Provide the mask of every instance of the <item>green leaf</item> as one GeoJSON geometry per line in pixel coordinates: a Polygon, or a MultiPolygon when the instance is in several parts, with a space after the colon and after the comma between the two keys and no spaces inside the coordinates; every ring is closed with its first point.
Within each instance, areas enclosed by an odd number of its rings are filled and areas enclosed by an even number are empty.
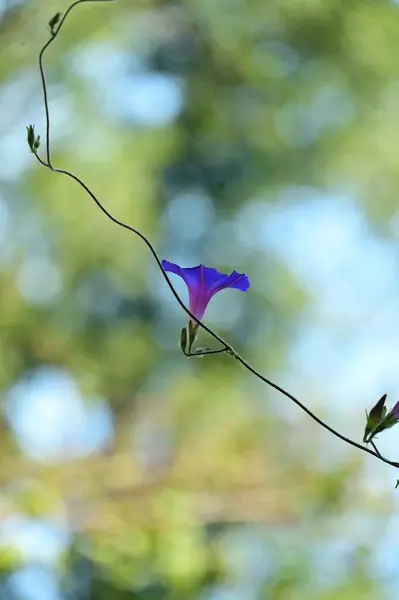
{"type": "Polygon", "coordinates": [[[55,29],[56,26],[59,22],[62,14],[63,13],[59,12],[55,14],[49,22],[48,25],[50,32],[53,35],[55,35],[56,30],[55,29]]]}

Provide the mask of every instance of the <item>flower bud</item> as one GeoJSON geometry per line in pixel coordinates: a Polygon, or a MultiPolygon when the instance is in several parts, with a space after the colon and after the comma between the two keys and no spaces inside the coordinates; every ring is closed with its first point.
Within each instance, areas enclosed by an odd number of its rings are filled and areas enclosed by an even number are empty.
{"type": "Polygon", "coordinates": [[[182,328],[180,338],[180,347],[183,353],[186,354],[187,342],[187,332],[186,328],[182,328]]]}

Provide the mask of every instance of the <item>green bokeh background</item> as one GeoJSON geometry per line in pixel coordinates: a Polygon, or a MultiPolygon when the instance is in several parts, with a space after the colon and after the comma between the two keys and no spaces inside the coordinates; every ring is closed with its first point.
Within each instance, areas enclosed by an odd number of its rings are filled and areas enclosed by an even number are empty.
{"type": "MultiPolygon", "coordinates": [[[[254,379],[233,360],[220,355],[187,361],[178,350],[178,338],[185,319],[142,241],[109,221],[75,182],[40,167],[26,145],[24,125],[34,123],[43,140],[45,129],[37,56],[48,35],[46,24],[57,11],[66,11],[66,2],[33,0],[4,7],[0,24],[0,201],[0,385],[2,392],[0,458],[0,600],[331,600],[372,600],[399,595],[396,472],[332,438],[276,392],[254,379]],[[101,414],[112,430],[105,442],[84,446],[97,426],[93,414],[101,414]],[[76,393],[84,425],[76,439],[69,397],[76,393]],[[30,396],[46,383],[46,406],[39,414],[30,396]],[[56,422],[61,427],[44,446],[39,444],[56,422]],[[64,416],[52,420],[61,403],[64,416]]],[[[319,313],[321,288],[307,286],[277,246],[291,248],[291,258],[310,242],[295,225],[277,230],[278,246],[267,243],[274,216],[308,206],[305,221],[311,223],[324,201],[361,219],[365,241],[389,247],[396,270],[399,103],[399,5],[383,0],[187,0],[183,2],[120,0],[79,6],[45,58],[51,111],[54,164],[79,174],[115,217],[139,229],[151,239],[160,256],[189,267],[203,262],[224,272],[247,272],[253,285],[247,294],[227,290],[211,302],[206,321],[261,371],[289,389],[333,426],[361,442],[365,411],[385,392],[395,393],[395,339],[385,352],[382,333],[376,350],[365,332],[384,312],[385,300],[395,311],[395,285],[378,295],[371,275],[350,319],[338,312],[319,313]],[[355,342],[372,355],[356,387],[334,370],[355,342]],[[307,330],[335,338],[334,352],[326,357],[323,344],[292,352],[307,330]],[[391,367],[386,390],[371,375],[389,359],[391,367]],[[372,306],[361,305],[367,297],[377,298],[372,306]]],[[[315,266],[329,237],[321,227],[314,257],[315,266]]],[[[358,279],[334,272],[337,281],[356,288],[358,279]]],[[[396,430],[391,431],[389,451],[395,452],[396,430]]],[[[385,267],[375,252],[374,272],[385,267]]],[[[201,333],[201,345],[215,344],[201,333]]],[[[365,249],[363,271],[370,269],[365,249]]],[[[186,301],[184,285],[175,285],[186,301]]]]}

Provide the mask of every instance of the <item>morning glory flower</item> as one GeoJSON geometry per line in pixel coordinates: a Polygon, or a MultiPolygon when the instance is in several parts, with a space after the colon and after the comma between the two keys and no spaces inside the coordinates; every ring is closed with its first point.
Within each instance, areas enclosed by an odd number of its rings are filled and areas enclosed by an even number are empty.
{"type": "Polygon", "coordinates": [[[189,294],[189,306],[190,312],[201,321],[208,305],[213,296],[222,290],[230,288],[237,289],[244,292],[249,289],[250,283],[247,275],[233,271],[230,275],[219,273],[216,269],[207,267],[201,264],[195,267],[187,268],[183,268],[173,263],[163,260],[162,265],[165,271],[179,275],[185,282],[187,286],[189,294]]]}

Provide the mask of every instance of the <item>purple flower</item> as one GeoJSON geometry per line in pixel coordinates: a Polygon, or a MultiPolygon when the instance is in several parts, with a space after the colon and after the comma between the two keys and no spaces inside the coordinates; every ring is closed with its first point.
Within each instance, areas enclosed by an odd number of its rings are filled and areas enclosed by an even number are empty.
{"type": "Polygon", "coordinates": [[[394,419],[398,419],[399,421],[399,400],[394,406],[392,410],[391,411],[391,415],[394,419]]]}
{"type": "Polygon", "coordinates": [[[201,321],[208,304],[214,295],[224,289],[231,288],[238,289],[245,292],[249,289],[250,283],[247,276],[234,271],[229,275],[219,273],[216,269],[205,267],[204,265],[188,268],[183,268],[173,263],[163,260],[162,265],[165,271],[174,273],[180,276],[185,282],[187,286],[189,294],[189,311],[201,321]]]}

